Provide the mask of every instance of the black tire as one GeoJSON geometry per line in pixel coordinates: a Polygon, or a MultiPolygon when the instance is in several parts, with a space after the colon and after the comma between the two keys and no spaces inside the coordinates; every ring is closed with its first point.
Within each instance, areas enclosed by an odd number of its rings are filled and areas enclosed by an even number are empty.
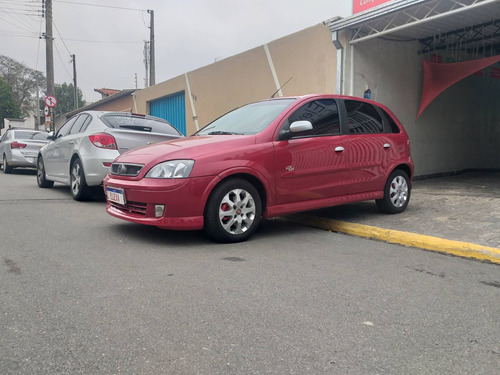
{"type": "Polygon", "coordinates": [[[84,172],[80,159],[75,159],[71,165],[70,172],[70,186],[71,194],[74,199],[78,201],[83,201],[87,200],[91,197],[92,191],[87,185],[85,177],[84,172]]]}
{"type": "Polygon", "coordinates": [[[54,185],[54,181],[48,180],[46,177],[45,169],[43,160],[41,156],[39,156],[37,162],[37,183],[40,188],[50,188],[54,185]]]}
{"type": "Polygon", "coordinates": [[[9,165],[5,154],[3,156],[3,163],[2,161],[3,169],[5,174],[11,174],[13,170],[13,168],[9,165]]]}
{"type": "Polygon", "coordinates": [[[246,180],[238,178],[234,178],[223,182],[213,190],[207,202],[204,217],[204,230],[210,237],[217,241],[225,243],[231,243],[245,241],[253,234],[259,225],[262,211],[260,195],[254,186],[246,180]]]}
{"type": "Polygon", "coordinates": [[[382,199],[376,200],[377,205],[380,211],[390,214],[396,214],[404,211],[409,203],[411,192],[410,181],[407,173],[400,169],[395,169],[390,175],[384,187],[384,196],[382,199]]]}

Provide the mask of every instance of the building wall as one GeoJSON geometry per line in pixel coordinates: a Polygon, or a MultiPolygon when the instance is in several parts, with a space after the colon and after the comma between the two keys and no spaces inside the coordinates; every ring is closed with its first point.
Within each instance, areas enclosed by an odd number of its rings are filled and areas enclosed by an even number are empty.
{"type": "Polygon", "coordinates": [[[372,99],[386,104],[402,122],[410,137],[412,154],[415,164],[415,176],[420,176],[462,171],[468,169],[500,169],[500,155],[497,151],[500,147],[500,108],[497,101],[500,96],[500,81],[485,77],[471,76],[457,83],[438,96],[424,111],[417,121],[423,79],[422,56],[418,54],[419,42],[398,42],[379,39],[374,39],[354,46],[353,55],[349,49],[346,53],[346,93],[361,97],[368,86],[371,90],[372,99]]]}
{"type": "MultiPolygon", "coordinates": [[[[184,90],[186,97],[186,122],[187,134],[191,134],[214,119],[234,108],[250,102],[269,98],[281,85],[286,84],[282,89],[283,96],[300,95],[314,93],[335,93],[336,51],[331,42],[331,35],[326,25],[320,24],[269,43],[267,47],[269,54],[266,54],[266,46],[260,46],[174,78],[135,93],[137,112],[149,114],[149,102],[184,90]],[[277,88],[268,55],[272,62],[278,82],[277,88]],[[191,90],[190,97],[187,82],[191,90]]],[[[157,62],[157,67],[161,67],[161,62],[157,62]]]]}
{"type": "MultiPolygon", "coordinates": [[[[19,127],[21,128],[36,129],[35,118],[34,116],[31,116],[23,119],[13,119],[5,118],[4,121],[3,128],[0,129],[0,136],[4,134],[9,127],[19,127]]],[[[44,126],[40,126],[40,130],[44,130],[44,126]]]]}
{"type": "Polygon", "coordinates": [[[114,111],[127,112],[131,112],[133,108],[133,95],[128,95],[123,97],[122,97],[115,100],[109,101],[100,105],[95,105],[91,110],[102,111],[114,111]]]}

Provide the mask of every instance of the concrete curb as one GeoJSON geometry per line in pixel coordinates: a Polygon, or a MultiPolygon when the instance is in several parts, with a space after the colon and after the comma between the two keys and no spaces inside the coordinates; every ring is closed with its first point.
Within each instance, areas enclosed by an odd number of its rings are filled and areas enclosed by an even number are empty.
{"type": "Polygon", "coordinates": [[[449,254],[461,257],[472,258],[493,263],[500,264],[500,248],[496,248],[458,241],[444,239],[437,237],[430,236],[413,233],[380,228],[361,224],[351,223],[320,217],[302,214],[294,214],[281,218],[287,221],[293,222],[317,228],[342,233],[373,239],[396,244],[449,254]]]}

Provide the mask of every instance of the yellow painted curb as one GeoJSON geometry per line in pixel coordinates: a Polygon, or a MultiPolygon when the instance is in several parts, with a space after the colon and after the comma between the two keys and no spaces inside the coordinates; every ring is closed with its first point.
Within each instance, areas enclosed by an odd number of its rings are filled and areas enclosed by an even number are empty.
{"type": "Polygon", "coordinates": [[[322,229],[364,237],[401,245],[420,248],[428,250],[451,254],[462,257],[473,258],[494,263],[500,264],[500,248],[496,248],[458,241],[444,239],[436,237],[407,232],[386,229],[365,225],[340,221],[331,219],[301,214],[296,214],[283,217],[284,220],[295,222],[322,229]]]}

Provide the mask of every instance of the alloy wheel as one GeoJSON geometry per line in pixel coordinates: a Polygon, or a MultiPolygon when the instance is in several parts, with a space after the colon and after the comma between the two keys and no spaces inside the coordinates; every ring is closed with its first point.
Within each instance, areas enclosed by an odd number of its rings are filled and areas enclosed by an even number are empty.
{"type": "Polygon", "coordinates": [[[399,208],[404,206],[408,198],[409,187],[406,180],[403,176],[399,175],[392,180],[390,187],[390,199],[392,203],[395,207],[399,208]]]}

